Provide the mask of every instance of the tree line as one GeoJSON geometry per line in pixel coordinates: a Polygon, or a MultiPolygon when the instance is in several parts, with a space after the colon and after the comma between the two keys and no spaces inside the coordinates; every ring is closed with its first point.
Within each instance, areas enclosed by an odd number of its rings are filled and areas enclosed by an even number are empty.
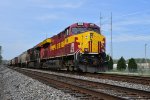
{"type": "MultiPolygon", "coordinates": [[[[149,62],[150,62],[150,59],[146,59],[146,61],[145,58],[135,58],[133,59],[137,62],[135,63],[145,63],[145,61],[149,62]]],[[[117,64],[118,60],[119,59],[113,59],[113,62],[117,64]]],[[[125,61],[128,62],[130,60],[128,59],[125,61]]]]}
{"type": "MultiPolygon", "coordinates": [[[[130,72],[136,72],[137,70],[137,64],[134,58],[128,59],[127,64],[126,61],[122,56],[118,61],[117,59],[117,69],[118,71],[122,71],[126,70],[127,67],[129,71],[130,72]],[[127,66],[128,63],[128,68],[127,66]]],[[[113,60],[111,56],[107,55],[106,59],[108,60],[108,70],[112,70],[113,68],[114,61],[113,60]]]]}

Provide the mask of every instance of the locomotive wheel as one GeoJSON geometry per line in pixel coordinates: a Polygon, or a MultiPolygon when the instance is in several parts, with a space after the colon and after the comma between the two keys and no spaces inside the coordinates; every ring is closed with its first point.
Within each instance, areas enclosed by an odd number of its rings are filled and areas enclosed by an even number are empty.
{"type": "Polygon", "coordinates": [[[81,72],[80,73],[84,71],[82,70],[79,68],[78,67],[77,72],[81,72]]]}

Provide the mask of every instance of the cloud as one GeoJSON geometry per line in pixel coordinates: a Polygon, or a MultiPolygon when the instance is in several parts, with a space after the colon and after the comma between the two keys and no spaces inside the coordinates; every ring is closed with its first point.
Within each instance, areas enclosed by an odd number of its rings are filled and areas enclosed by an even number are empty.
{"type": "Polygon", "coordinates": [[[54,9],[61,8],[62,9],[67,8],[68,10],[68,8],[72,9],[81,7],[82,6],[82,2],[78,2],[80,3],[71,3],[57,4],[51,4],[41,5],[41,7],[46,8],[54,9]]]}
{"type": "Polygon", "coordinates": [[[145,25],[150,24],[149,18],[148,17],[150,17],[150,16],[146,17],[140,18],[129,18],[119,22],[114,23],[115,26],[122,26],[135,25],[145,25]]]}
{"type": "Polygon", "coordinates": [[[46,20],[56,20],[61,18],[57,15],[55,14],[48,14],[50,15],[45,15],[36,17],[37,20],[45,21],[46,20]]]}
{"type": "MultiPolygon", "coordinates": [[[[120,33],[125,34],[132,34],[136,32],[144,33],[143,32],[143,30],[147,33],[150,31],[148,27],[149,27],[150,23],[150,19],[149,21],[150,15],[146,13],[140,15],[140,16],[135,14],[138,14],[136,13],[141,14],[137,12],[133,13],[131,15],[131,13],[127,15],[127,14],[123,16],[126,16],[126,17],[121,18],[122,19],[116,19],[118,18],[114,16],[113,19],[112,27],[113,29],[113,33],[118,34],[122,34],[120,33]],[[127,17],[127,16],[129,16],[131,17],[127,17]],[[133,15],[135,16],[132,16],[133,15]]],[[[109,34],[110,32],[110,20],[108,20],[107,23],[106,23],[102,25],[102,29],[103,33],[109,34]]]]}
{"type": "MultiPolygon", "coordinates": [[[[144,13],[143,12],[143,11],[136,11],[134,12],[133,12],[121,15],[116,16],[114,17],[118,19],[121,18],[128,18],[134,16],[140,15],[144,13]]],[[[145,14],[146,13],[150,12],[150,10],[145,10],[147,11],[144,11],[145,14]]]]}
{"type": "Polygon", "coordinates": [[[61,9],[59,8],[63,9],[67,8],[67,9],[71,8],[69,9],[73,9],[81,7],[84,3],[84,1],[78,1],[72,2],[74,1],[70,2],[69,0],[55,1],[41,0],[28,0],[28,2],[30,2],[36,6],[39,7],[44,8],[57,9],[57,8],[61,9]]]}
{"type": "MultiPolygon", "coordinates": [[[[149,41],[150,41],[150,35],[146,35],[132,34],[119,34],[117,35],[113,35],[113,42],[128,42],[133,41],[131,42],[140,41],[146,41],[144,42],[149,41]]],[[[107,35],[106,37],[108,38],[108,42],[110,42],[110,38],[108,37],[111,37],[107,35]]]]}

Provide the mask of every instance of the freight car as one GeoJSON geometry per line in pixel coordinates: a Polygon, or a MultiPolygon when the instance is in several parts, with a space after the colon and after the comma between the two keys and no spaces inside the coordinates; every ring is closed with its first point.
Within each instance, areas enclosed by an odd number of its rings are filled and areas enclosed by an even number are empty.
{"type": "MultiPolygon", "coordinates": [[[[98,26],[92,23],[76,23],[72,25],[71,25],[58,34],[50,38],[48,38],[38,44],[32,48],[23,53],[20,57],[16,57],[15,60],[15,64],[11,64],[20,66],[38,68],[49,68],[59,70],[68,70],[72,71],[75,70],[79,70],[85,72],[93,72],[106,71],[108,68],[106,58],[105,48],[106,41],[105,37],[101,34],[100,29],[98,26]],[[17,62],[16,58],[19,58],[20,63],[17,62]]],[[[15,59],[11,60],[14,61],[14,60],[15,59]]]]}

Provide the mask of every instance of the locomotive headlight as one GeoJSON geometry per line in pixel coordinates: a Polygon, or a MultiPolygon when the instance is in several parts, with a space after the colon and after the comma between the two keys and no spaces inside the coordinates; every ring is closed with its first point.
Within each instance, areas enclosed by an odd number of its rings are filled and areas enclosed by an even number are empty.
{"type": "Polygon", "coordinates": [[[88,48],[84,48],[84,52],[88,52],[88,48]]]}
{"type": "Polygon", "coordinates": [[[76,24],[79,26],[83,26],[83,24],[84,23],[80,22],[76,24]]]}

